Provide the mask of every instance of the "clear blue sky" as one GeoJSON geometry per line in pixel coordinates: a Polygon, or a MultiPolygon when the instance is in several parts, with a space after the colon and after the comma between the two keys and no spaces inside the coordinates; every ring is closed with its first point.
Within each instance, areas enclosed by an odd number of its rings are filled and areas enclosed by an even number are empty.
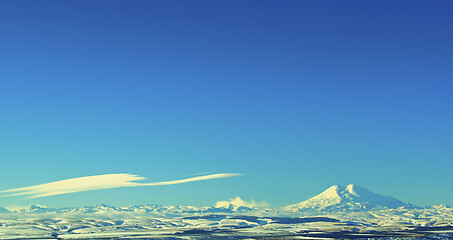
{"type": "Polygon", "coordinates": [[[116,205],[141,204],[195,205],[210,204],[237,196],[247,199],[264,200],[278,206],[300,202],[335,184],[355,183],[372,191],[421,205],[444,203],[453,205],[453,27],[453,1],[406,1],[0,1],[0,190],[39,184],[69,178],[108,173],[131,173],[146,177],[151,181],[171,180],[188,177],[192,174],[226,172],[241,173],[245,176],[169,186],[115,189],[63,195],[32,200],[17,198],[0,198],[0,206],[38,204],[54,206],[74,206],[104,203],[116,205]]]}

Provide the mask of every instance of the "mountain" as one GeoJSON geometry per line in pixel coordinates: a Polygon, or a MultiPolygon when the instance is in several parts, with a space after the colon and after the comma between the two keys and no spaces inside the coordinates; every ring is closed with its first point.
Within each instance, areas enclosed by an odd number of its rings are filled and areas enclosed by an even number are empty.
{"type": "Polygon", "coordinates": [[[25,212],[40,213],[57,212],[57,209],[51,208],[50,208],[43,206],[39,205],[31,204],[28,208],[19,210],[19,212],[25,212]]]}
{"type": "Polygon", "coordinates": [[[212,212],[223,212],[227,213],[238,212],[250,212],[255,211],[258,209],[245,206],[237,205],[230,203],[226,203],[228,204],[220,205],[218,204],[214,207],[209,208],[207,211],[212,212]]]}
{"type": "Polygon", "coordinates": [[[115,211],[118,209],[114,207],[102,203],[97,205],[94,208],[94,210],[99,211],[115,211]]]}
{"type": "Polygon", "coordinates": [[[9,213],[10,211],[2,207],[0,207],[0,213],[9,213]]]}
{"type": "Polygon", "coordinates": [[[285,211],[298,212],[337,212],[360,211],[365,211],[389,208],[393,209],[403,207],[411,209],[412,208],[416,208],[416,206],[408,203],[405,203],[395,198],[377,194],[353,184],[346,186],[334,185],[318,195],[305,201],[292,205],[281,208],[285,211]]]}
{"type": "MultiPolygon", "coordinates": [[[[277,209],[273,209],[265,208],[266,202],[245,201],[238,197],[225,201],[219,201],[213,206],[174,206],[152,205],[133,205],[126,207],[115,207],[104,204],[99,204],[95,206],[90,206],[74,208],[64,208],[58,209],[50,208],[38,205],[31,205],[27,208],[14,211],[20,213],[24,212],[33,213],[78,213],[89,214],[93,213],[104,214],[120,214],[124,213],[145,214],[151,214],[159,216],[174,216],[192,214],[215,214],[220,213],[224,214],[237,213],[284,214],[297,212],[318,214],[329,213],[345,213],[362,211],[398,209],[398,212],[414,210],[420,208],[412,204],[406,203],[392,197],[384,196],[374,193],[356,185],[352,184],[345,187],[338,185],[334,185],[318,195],[305,201],[277,209]]],[[[451,208],[445,205],[437,205],[430,207],[424,207],[431,212],[450,212],[451,208]]],[[[0,212],[7,212],[0,207],[0,212]]]]}
{"type": "Polygon", "coordinates": [[[241,197],[238,197],[231,199],[228,201],[218,201],[213,208],[210,208],[210,211],[215,212],[239,212],[266,211],[265,207],[269,205],[265,202],[255,202],[253,199],[249,201],[246,201],[240,198],[241,197]]]}

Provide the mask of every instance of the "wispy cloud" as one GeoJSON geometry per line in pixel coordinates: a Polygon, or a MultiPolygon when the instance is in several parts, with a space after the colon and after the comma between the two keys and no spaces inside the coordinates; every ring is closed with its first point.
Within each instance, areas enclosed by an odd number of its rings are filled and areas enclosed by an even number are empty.
{"type": "Polygon", "coordinates": [[[189,178],[177,180],[148,183],[141,183],[135,181],[144,180],[147,178],[129,174],[110,174],[90,176],[69,179],[32,186],[12,189],[0,191],[0,193],[6,194],[0,197],[21,196],[28,196],[28,198],[38,198],[63,194],[72,193],[95,190],[116,188],[125,187],[151,186],[164,185],[171,185],[191,182],[239,176],[243,174],[229,173],[219,173],[217,174],[213,174],[189,178]]]}

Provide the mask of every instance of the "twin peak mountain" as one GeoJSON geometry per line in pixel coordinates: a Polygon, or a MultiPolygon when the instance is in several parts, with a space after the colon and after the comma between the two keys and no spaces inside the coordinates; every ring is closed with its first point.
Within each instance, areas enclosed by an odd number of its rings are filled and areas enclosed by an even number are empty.
{"type": "Polygon", "coordinates": [[[394,209],[402,207],[410,209],[413,208],[417,208],[417,206],[403,202],[395,198],[376,194],[363,188],[353,184],[350,184],[345,187],[340,185],[335,185],[329,188],[320,194],[303,202],[281,208],[286,211],[295,212],[303,211],[304,212],[344,212],[359,211],[378,210],[387,208],[394,209]]]}

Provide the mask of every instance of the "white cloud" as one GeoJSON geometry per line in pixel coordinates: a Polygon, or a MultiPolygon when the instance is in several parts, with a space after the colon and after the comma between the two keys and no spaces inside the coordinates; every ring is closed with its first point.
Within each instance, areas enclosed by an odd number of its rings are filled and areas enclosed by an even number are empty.
{"type": "Polygon", "coordinates": [[[29,198],[37,198],[63,194],[87,191],[105,189],[125,187],[151,186],[162,185],[170,185],[198,181],[230,177],[242,175],[243,174],[227,173],[221,173],[217,174],[213,174],[177,180],[151,183],[140,183],[135,181],[147,179],[136,175],[126,174],[108,174],[74,178],[38,185],[0,191],[0,193],[8,193],[2,197],[26,195],[29,198]]]}
{"type": "Polygon", "coordinates": [[[239,207],[244,206],[244,207],[255,208],[262,208],[267,207],[270,205],[268,203],[264,201],[260,202],[256,202],[255,200],[251,199],[250,201],[246,201],[237,196],[237,197],[234,198],[229,200],[230,201],[218,201],[215,205],[215,207],[220,208],[220,207],[229,208],[231,205],[239,207]]]}

